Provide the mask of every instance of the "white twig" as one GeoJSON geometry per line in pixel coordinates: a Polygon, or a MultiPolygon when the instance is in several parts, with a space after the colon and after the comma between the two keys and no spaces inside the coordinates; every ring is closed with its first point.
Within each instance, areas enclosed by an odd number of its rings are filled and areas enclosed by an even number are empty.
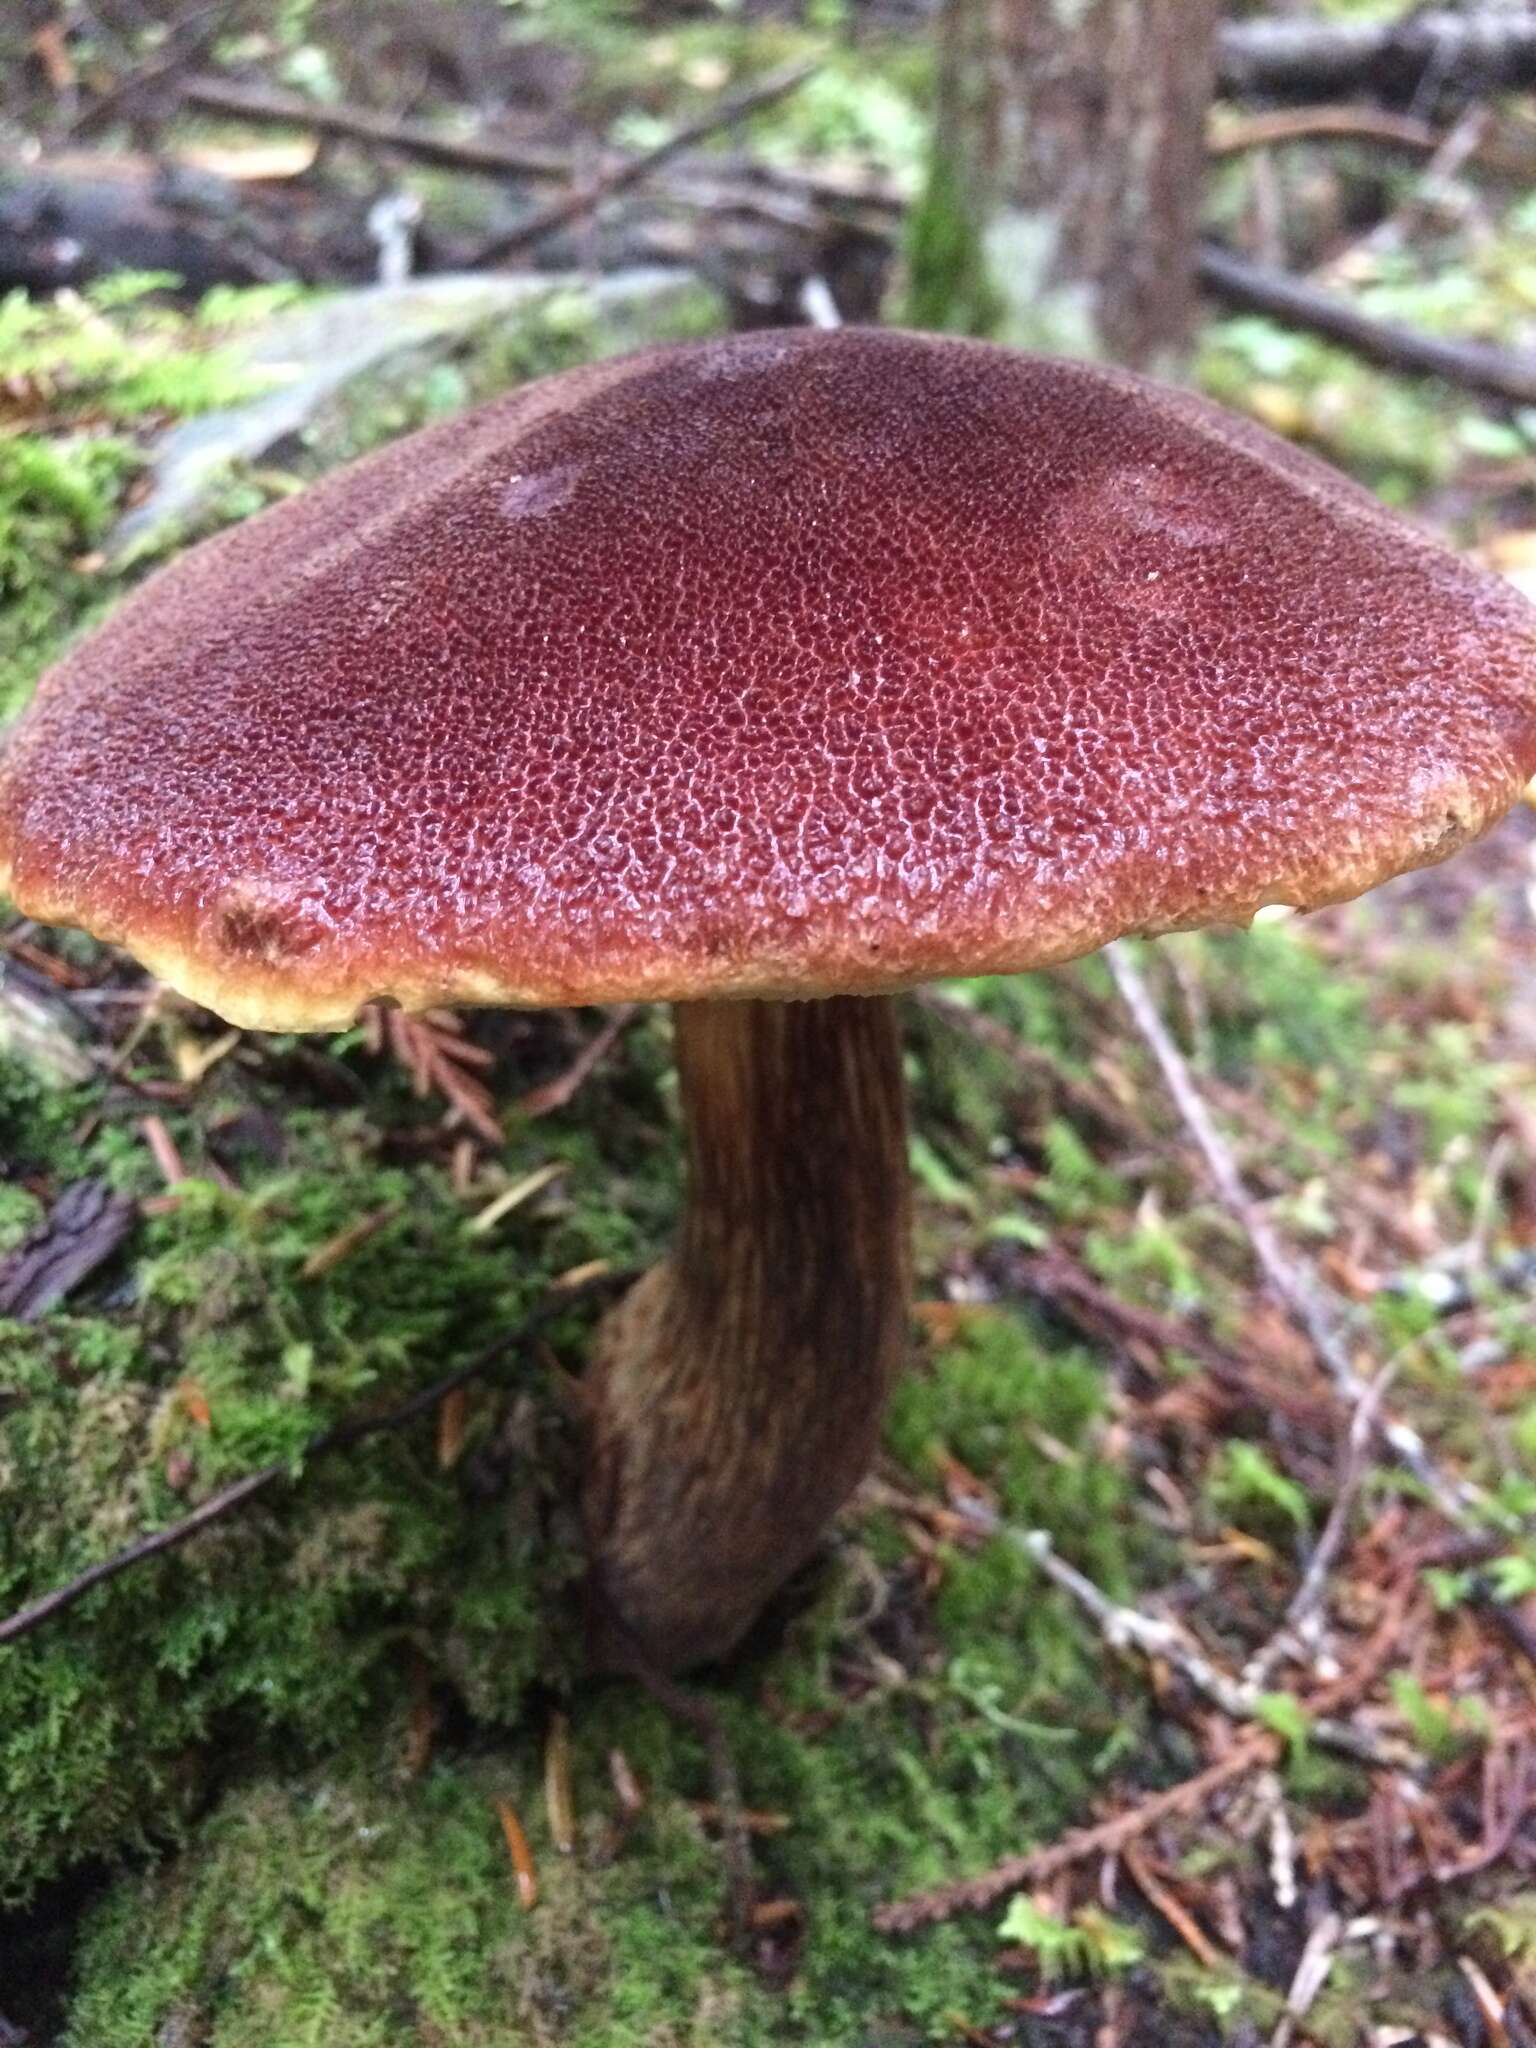
{"type": "MultiPolygon", "coordinates": [[[[1235,1677],[1213,1662],[1185,1632],[1174,1624],[1112,1601],[1094,1582],[1057,1554],[1048,1531],[1004,1528],[1002,1533],[1037,1564],[1051,1581],[1078,1602],[1113,1648],[1132,1646],[1177,1668],[1192,1686],[1234,1721],[1263,1723],[1264,1694],[1262,1687],[1235,1677]]],[[[1403,1761],[1403,1754],[1380,1740],[1364,1727],[1328,1716],[1308,1723],[1309,1740],[1376,1765],[1403,1761]]]]}
{"type": "Polygon", "coordinates": [[[839,329],[843,324],[841,314],[827,281],[819,275],[810,275],[802,282],[798,296],[800,309],[811,326],[826,330],[839,329]]]}
{"type": "Polygon", "coordinates": [[[1338,1914],[1329,1912],[1314,1926],[1303,1949],[1287,1995],[1284,2013],[1271,2038],[1271,2048],[1288,2048],[1298,2023],[1308,2012],[1326,1983],[1345,1934],[1344,1922],[1338,1914]]]}
{"type": "Polygon", "coordinates": [[[1323,1605],[1329,1575],[1345,1544],[1360,1490],[1369,1466],[1368,1449],[1379,1425],[1382,1402],[1397,1369],[1391,1362],[1364,1386],[1352,1413],[1339,1480],[1332,1507],[1278,1630],[1250,1659],[1243,1672],[1244,1682],[1262,1687],[1278,1663],[1286,1657],[1304,1651],[1306,1632],[1323,1605]]]}
{"type": "Polygon", "coordinates": [[[1269,1813],[1269,1870],[1275,1903],[1283,1913],[1290,1913],[1298,1898],[1296,1837],[1288,1815],[1279,1778],[1274,1772],[1266,1772],[1261,1782],[1261,1796],[1269,1813]]]}
{"type": "MultiPolygon", "coordinates": [[[[1248,1237],[1269,1288],[1306,1335],[1342,1397],[1357,1411],[1371,1385],[1357,1372],[1320,1293],[1310,1277],[1287,1253],[1264,1211],[1244,1185],[1233,1152],[1212,1119],[1185,1060],[1164,1025],[1141,973],[1124,941],[1106,947],[1104,957],[1127,1009],[1154,1057],[1177,1108],[1204,1161],[1219,1196],[1248,1237]]],[[[1448,1519],[1460,1523],[1481,1497],[1477,1489],[1441,1473],[1418,1431],[1396,1419],[1381,1417],[1381,1432],[1396,1458],[1418,1480],[1448,1519]]]]}

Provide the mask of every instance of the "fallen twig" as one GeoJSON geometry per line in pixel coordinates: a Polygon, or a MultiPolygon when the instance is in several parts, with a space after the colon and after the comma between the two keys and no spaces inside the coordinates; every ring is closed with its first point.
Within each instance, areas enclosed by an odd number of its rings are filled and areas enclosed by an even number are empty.
{"type": "Polygon", "coordinates": [[[342,104],[323,104],[300,94],[251,86],[201,73],[183,80],[178,90],[183,103],[199,110],[260,125],[308,128],[318,134],[350,140],[439,167],[500,177],[562,177],[568,173],[570,160],[567,152],[489,142],[469,137],[453,137],[421,122],[395,119],[368,109],[342,104]]]}
{"type": "MultiPolygon", "coordinates": [[[[1105,948],[1104,957],[1124,1003],[1158,1065],[1168,1090],[1204,1161],[1219,1196],[1248,1239],[1272,1293],[1305,1333],[1342,1398],[1357,1409],[1370,1384],[1357,1372],[1312,1279],[1289,1257],[1259,1204],[1248,1194],[1230,1147],[1214,1123],[1182,1055],[1164,1025],[1140,971],[1123,941],[1105,948]]],[[[1459,1522],[1480,1497],[1476,1489],[1441,1474],[1421,1436],[1408,1425],[1383,1416],[1381,1430],[1395,1457],[1409,1470],[1448,1518],[1459,1522]]]]}
{"type": "Polygon", "coordinates": [[[131,1197],[113,1193],[103,1179],[85,1179],[66,1188],[39,1227],[0,1260],[0,1314],[24,1322],[35,1321],[114,1255],[133,1228],[137,1211],[131,1197]]]}
{"type": "Polygon", "coordinates": [[[1299,1959],[1287,1992],[1284,2011],[1271,2036],[1270,2048],[1285,2048],[1326,1984],[1345,1933],[1342,1916],[1328,1911],[1312,1928],[1299,1959]]]}
{"type": "Polygon", "coordinates": [[[525,1093],[513,1106],[524,1116],[536,1118],[567,1106],[605,1057],[636,1015],[638,1007],[635,1003],[624,1003],[615,1007],[601,1028],[559,1075],[525,1093]]]}
{"type": "Polygon", "coordinates": [[[726,1872],[726,1915],[731,1941],[738,1947],[746,1945],[753,1928],[753,1915],[759,1899],[747,1813],[725,1723],[717,1707],[709,1699],[682,1686],[652,1665],[624,1619],[604,1600],[600,1588],[594,1587],[591,1594],[607,1645],[611,1667],[638,1682],[670,1716],[696,1731],[704,1747],[710,1772],[713,1815],[719,1827],[722,1855],[726,1872]]]}
{"type": "MultiPolygon", "coordinates": [[[[1329,104],[1241,113],[1218,109],[1209,126],[1207,144],[1211,156],[1221,157],[1300,141],[1361,141],[1431,157],[1440,151],[1448,138],[1442,127],[1410,114],[1355,104],[1329,104]]],[[[1472,141],[1469,158],[1497,176],[1528,178],[1536,171],[1536,129],[1526,122],[1511,122],[1487,126],[1472,141]]]]}
{"type": "Polygon", "coordinates": [[[1198,1361],[1216,1384],[1309,1426],[1325,1421],[1325,1397],[1315,1396],[1271,1363],[1262,1367],[1231,1352],[1197,1326],[1124,1301],[1098,1282],[1076,1258],[1059,1244],[1020,1263],[1017,1272],[1023,1290],[1068,1317],[1091,1338],[1120,1345],[1142,1344],[1166,1355],[1182,1353],[1198,1361]]]}
{"type": "Polygon", "coordinates": [[[871,1920],[878,1933],[906,1934],[965,1912],[988,1910],[1017,1890],[1045,1882],[1091,1857],[1122,1854],[1125,1846],[1168,1820],[1199,1811],[1214,1794],[1257,1767],[1278,1762],[1282,1748],[1279,1737],[1257,1729],[1241,1737],[1223,1757],[1190,1778],[1145,1799],[1104,1821],[1071,1832],[1055,1843],[1009,1859],[981,1875],[934,1888],[876,1908],[871,1920]]]}
{"type": "MultiPolygon", "coordinates": [[[[1085,1610],[1112,1648],[1130,1645],[1175,1667],[1193,1687],[1234,1721],[1251,1722],[1262,1718],[1264,1695],[1260,1685],[1235,1677],[1216,1664],[1175,1624],[1112,1601],[1100,1588],[1057,1553],[1047,1531],[1006,1529],[1002,1532],[1085,1610]]],[[[1378,1766],[1403,1761],[1365,1727],[1324,1714],[1308,1718],[1308,1740],[1378,1766]]]]}
{"type": "Polygon", "coordinates": [[[1047,1053],[1026,1043],[995,1018],[932,987],[918,992],[917,1004],[954,1030],[961,1031],[1004,1059],[1025,1080],[1058,1097],[1075,1122],[1101,1130],[1119,1143],[1142,1148],[1153,1142],[1150,1132],[1133,1111],[1120,1104],[1107,1090],[1073,1076],[1047,1053]]]}
{"type": "Polygon", "coordinates": [[[1222,1965],[1221,1953],[1175,1894],[1157,1878],[1136,1844],[1126,1843],[1119,1854],[1126,1872],[1154,1910],[1158,1912],[1206,1969],[1217,1969],[1222,1965]]]}
{"type": "Polygon", "coordinates": [[[188,1178],[187,1171],[179,1149],[162,1118],[154,1114],[141,1118],[139,1128],[143,1139],[168,1187],[173,1187],[188,1178]]]}
{"type": "Polygon", "coordinates": [[[1381,1403],[1395,1373],[1389,1364],[1365,1387],[1355,1405],[1345,1443],[1342,1466],[1331,1510],[1278,1630],[1248,1661],[1242,1677],[1250,1685],[1263,1686],[1278,1663],[1302,1648],[1304,1632],[1322,1606],[1330,1573],[1343,1547],[1369,1464],[1369,1447],[1379,1425],[1381,1403]]]}
{"type": "Polygon", "coordinates": [[[1442,138],[1439,130],[1431,123],[1409,115],[1372,107],[1341,104],[1267,110],[1234,116],[1218,111],[1210,123],[1206,144],[1211,155],[1224,156],[1295,141],[1322,139],[1362,140],[1428,154],[1437,149],[1442,138]]]}
{"type": "Polygon", "coordinates": [[[1518,405],[1536,405],[1536,354],[1434,335],[1394,322],[1380,321],[1364,313],[1341,296],[1249,260],[1209,242],[1198,251],[1198,275],[1203,286],[1228,303],[1315,332],[1393,370],[1442,379],[1518,405]]]}
{"type": "Polygon", "coordinates": [[[528,1316],[520,1330],[488,1346],[467,1363],[430,1384],[399,1405],[380,1414],[354,1417],[316,1435],[304,1448],[297,1469],[293,1460],[276,1461],[229,1484],[179,1520],[133,1541],[0,1621],[0,1645],[15,1642],[70,1608],[93,1589],[145,1560],[179,1547],[262,1492],[287,1479],[321,1455],[404,1425],[435,1408],[448,1394],[482,1376],[509,1355],[524,1353],[541,1324],[570,1305],[583,1289],[569,1287],[547,1295],[528,1316]]]}
{"type": "Polygon", "coordinates": [[[693,120],[680,124],[664,142],[608,168],[484,242],[475,252],[468,267],[479,268],[505,259],[593,210],[600,203],[644,179],[699,140],[728,127],[797,89],[820,67],[814,62],[799,62],[776,70],[766,77],[722,99],[693,120]]]}
{"type": "Polygon", "coordinates": [[[627,1674],[653,1696],[669,1715],[693,1728],[705,1747],[714,1795],[712,1803],[720,1831],[720,1842],[727,1875],[727,1918],[732,1942],[743,1945],[753,1929],[755,1909],[759,1903],[749,1824],[731,1746],[722,1716],[711,1701],[682,1687],[650,1666],[636,1653],[627,1665],[627,1674]]]}
{"type": "MultiPolygon", "coordinates": [[[[949,1918],[961,1911],[986,1911],[1016,1890],[1048,1881],[1092,1856],[1112,1856],[1166,1821],[1199,1811],[1215,1793],[1256,1768],[1278,1765],[1285,1749],[1280,1737],[1265,1729],[1245,1727],[1225,1754],[1194,1776],[1143,1800],[1104,1821],[1071,1832],[1057,1842],[1009,1859],[978,1876],[943,1885],[876,1908],[871,1919],[878,1932],[904,1934],[949,1918]]],[[[1343,1712],[1365,1695],[1397,1653],[1418,1588],[1417,1573],[1407,1570],[1372,1637],[1351,1668],[1312,1697],[1308,1707],[1331,1715],[1343,1712]]]]}

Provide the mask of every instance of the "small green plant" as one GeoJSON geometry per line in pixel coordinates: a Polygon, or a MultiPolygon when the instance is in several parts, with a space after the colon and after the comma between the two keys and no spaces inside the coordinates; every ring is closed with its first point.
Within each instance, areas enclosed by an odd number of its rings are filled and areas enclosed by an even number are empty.
{"type": "Polygon", "coordinates": [[[1432,1762],[1444,1764],[1484,1738],[1487,1720],[1476,1700],[1458,1702],[1432,1698],[1412,1673],[1398,1672],[1389,1676],[1389,1687],[1394,1703],[1406,1722],[1415,1743],[1432,1762]]]}
{"type": "Polygon", "coordinates": [[[1032,1950],[1041,1977],[1048,1983],[1067,1978],[1098,1980],[1121,1974],[1139,1964],[1147,1953],[1139,1935],[1123,1923],[1094,1908],[1080,1909],[1068,1923],[1039,1908],[1022,1893],[1012,1901],[998,1929],[999,1938],[1032,1950]]]}
{"type": "Polygon", "coordinates": [[[118,275],[82,291],[39,300],[17,291],[0,298],[0,389],[9,394],[6,424],[15,430],[0,436],[0,720],[20,708],[38,673],[67,637],[118,595],[119,582],[93,558],[139,465],[136,432],[250,396],[263,382],[235,360],[226,344],[238,330],[266,316],[293,295],[289,286],[212,293],[196,313],[176,308],[164,299],[165,277],[118,275]]]}
{"type": "Polygon", "coordinates": [[[1290,1536],[1304,1535],[1312,1524],[1311,1504],[1303,1487],[1279,1470],[1262,1446],[1241,1438],[1224,1443],[1214,1458],[1205,1488],[1211,1507],[1231,1521],[1260,1533],[1274,1532],[1277,1527],[1290,1536]]]}

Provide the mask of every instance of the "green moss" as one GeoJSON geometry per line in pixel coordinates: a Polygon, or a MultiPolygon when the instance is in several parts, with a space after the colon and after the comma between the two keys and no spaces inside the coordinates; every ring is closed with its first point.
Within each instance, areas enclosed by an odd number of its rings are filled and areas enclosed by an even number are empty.
{"type": "MultiPolygon", "coordinates": [[[[997,1937],[987,1921],[956,1922],[911,1945],[873,1935],[868,1912],[881,1898],[988,1862],[1081,1816],[1097,1776],[1117,1757],[1140,1707],[1106,1692],[1097,1641],[1043,1591],[1029,1561],[1003,1540],[948,1558],[938,1599],[925,1601],[902,1560],[886,1582],[905,1615],[906,1661],[875,1653],[886,1621],[871,1610],[858,1530],[846,1566],[775,1653],[743,1665],[717,1695],[751,1804],[785,1811],[793,1825],[758,1849],[765,1886],[802,1903],[809,1928],[801,1970],[785,1992],[723,1955],[717,1925],[723,1875],[718,1854],[683,1801],[709,1792],[698,1740],[627,1686],[585,1687],[573,1700],[578,1855],[557,1858],[543,1829],[537,1717],[527,1716],[478,1753],[445,1753],[421,1781],[403,1784],[389,1762],[403,1753],[401,1685],[376,1691],[371,1718],[351,1713],[338,1761],[309,1772],[241,1776],[176,1857],[120,1884],[90,1919],[67,2042],[138,2048],[176,2015],[211,2048],[270,2042],[364,2048],[402,2038],[472,2044],[581,2043],[581,2048],[667,2048],[701,2042],[857,2044],[880,2015],[940,2035],[950,2012],[990,2013],[1005,1989],[987,1970],[997,1937]],[[493,1808],[509,1796],[528,1826],[545,1891],[535,1913],[519,1910],[493,1808]],[[613,1855],[614,1806],[605,1759],[617,1747],[650,1791],[646,1814],[613,1855]],[[881,1681],[849,1690],[847,1671],[865,1664],[881,1681]]],[[[890,1440],[923,1480],[941,1446],[964,1458],[1014,1513],[1027,1514],[1112,1584],[1125,1584],[1122,1480],[1093,1451],[1100,1399],[1096,1374],[1078,1352],[1052,1353],[1036,1331],[991,1317],[908,1382],[897,1399],[890,1440]]]]}
{"type": "Polygon", "coordinates": [[[904,324],[920,329],[987,337],[996,336],[1007,314],[1007,299],[992,276],[982,230],[955,153],[934,140],[924,189],[908,220],[905,248],[906,294],[900,317],[904,324]]]}
{"type": "MultiPolygon", "coordinates": [[[[395,1168],[384,1155],[393,1095],[408,1120],[403,1082],[383,1089],[372,1121],[354,1112],[293,1109],[282,1127],[284,1158],[234,1191],[194,1178],[135,1233],[115,1310],[0,1329],[0,1612],[21,1605],[252,1470],[291,1461],[296,1478],[185,1548],[119,1576],[0,1658],[0,1800],[8,1819],[0,1892],[12,1903],[73,1862],[176,1828],[201,1788],[207,1749],[236,1739],[254,1754],[329,1750],[360,1727],[396,1689],[403,1648],[414,1646],[488,1723],[517,1718],[531,1677],[557,1678],[568,1662],[565,1590],[575,1565],[562,1421],[543,1371],[516,1355],[472,1398],[467,1451],[449,1474],[438,1470],[431,1416],[301,1468],[305,1444],[339,1419],[398,1402],[518,1324],[550,1274],[603,1255],[632,1261],[650,1224],[660,1236],[676,1179],[671,1143],[658,1143],[653,1078],[667,1051],[660,1029],[604,1116],[602,1143],[574,1116],[515,1129],[502,1159],[508,1177],[559,1157],[567,1177],[486,1239],[466,1232],[467,1210],[435,1167],[395,1168]],[[392,1219],[332,1273],[306,1280],[304,1260],[358,1219],[387,1207],[392,1219]]],[[[140,1193],[155,1187],[146,1153],[132,1133],[107,1125],[83,1153],[70,1148],[61,1107],[0,1065],[16,1110],[17,1164],[43,1179],[95,1170],[140,1193]]],[[[253,1107],[214,1099],[170,1120],[188,1163],[198,1164],[208,1129],[253,1107]]]]}
{"type": "Polygon", "coordinates": [[[268,313],[282,296],[270,289],[212,294],[198,315],[176,311],[155,299],[156,278],[118,277],[87,290],[42,302],[17,291],[0,300],[0,378],[17,394],[35,393],[36,429],[0,438],[0,720],[20,706],[37,674],[69,635],[91,619],[117,592],[116,580],[93,567],[88,553],[103,536],[139,463],[130,430],[138,423],[186,416],[247,395],[254,387],[223,346],[231,333],[268,313]]]}

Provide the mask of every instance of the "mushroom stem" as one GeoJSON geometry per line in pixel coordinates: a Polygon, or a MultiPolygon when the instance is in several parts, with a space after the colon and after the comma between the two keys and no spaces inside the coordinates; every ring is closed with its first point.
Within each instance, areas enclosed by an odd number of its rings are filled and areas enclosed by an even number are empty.
{"type": "Polygon", "coordinates": [[[689,1169],[685,1209],[673,1255],[644,1276],[601,1325],[593,1371],[592,1446],[583,1510],[592,1562],[594,1651],[600,1662],[679,1670],[725,1654],[738,1642],[771,1594],[801,1564],[872,1460],[887,1392],[904,1356],[909,1316],[910,1224],[903,1079],[894,1004],[887,996],[806,1001],[697,1001],[674,1012],[689,1169]]]}

